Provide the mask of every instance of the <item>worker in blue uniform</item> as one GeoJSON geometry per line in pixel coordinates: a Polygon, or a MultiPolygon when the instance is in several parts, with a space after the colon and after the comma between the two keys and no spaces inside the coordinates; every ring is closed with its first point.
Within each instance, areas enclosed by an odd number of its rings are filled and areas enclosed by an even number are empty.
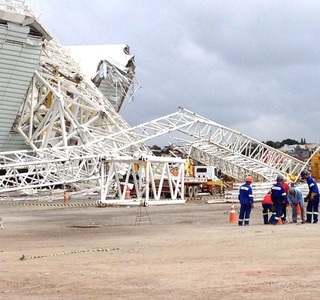
{"type": "Polygon", "coordinates": [[[301,171],[301,176],[302,180],[306,180],[308,185],[309,191],[308,195],[305,198],[305,202],[307,202],[307,218],[306,222],[311,224],[312,220],[312,216],[313,218],[313,223],[318,223],[319,205],[319,191],[318,186],[315,180],[310,176],[306,170],[301,171]]]}
{"type": "Polygon", "coordinates": [[[251,210],[253,208],[254,204],[253,194],[251,185],[253,182],[253,178],[250,176],[246,176],[245,181],[245,182],[240,188],[238,198],[240,202],[240,211],[238,221],[238,225],[241,226],[244,224],[244,226],[248,226],[249,225],[251,210]]]}
{"type": "Polygon", "coordinates": [[[284,215],[282,209],[282,203],[284,202],[288,203],[286,191],[282,185],[283,177],[282,175],[278,175],[276,179],[277,183],[272,186],[271,191],[271,198],[276,210],[276,214],[272,222],[274,225],[278,224],[278,221],[284,217],[284,215]]]}

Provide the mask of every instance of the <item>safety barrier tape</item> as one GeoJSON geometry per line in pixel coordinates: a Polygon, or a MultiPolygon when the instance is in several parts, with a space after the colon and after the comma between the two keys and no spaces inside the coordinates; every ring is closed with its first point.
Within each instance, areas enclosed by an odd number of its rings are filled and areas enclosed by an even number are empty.
{"type": "Polygon", "coordinates": [[[215,197],[217,196],[207,195],[199,195],[201,196],[191,197],[185,197],[185,200],[188,201],[199,201],[203,200],[201,201],[208,200],[216,200],[225,201],[225,198],[220,196],[215,197]]]}
{"type": "MultiPolygon", "coordinates": [[[[223,203],[226,202],[227,202],[227,200],[219,196],[217,197],[210,195],[199,195],[201,196],[193,197],[184,197],[185,202],[194,202],[196,203],[198,201],[206,201],[210,200],[223,203]]],[[[99,207],[104,207],[120,205],[122,204],[123,205],[130,205],[130,202],[128,202],[128,204],[124,201],[118,203],[114,203],[100,202],[98,200],[97,205],[99,207]]],[[[171,201],[167,199],[162,199],[157,202],[160,203],[161,203],[162,200],[164,200],[163,203],[167,203],[171,201]],[[165,201],[168,200],[168,202],[165,201]]],[[[151,199],[149,203],[153,203],[153,199],[152,201],[151,199]]],[[[137,205],[140,202],[136,202],[137,205]]]]}
{"type": "Polygon", "coordinates": [[[109,252],[113,251],[120,250],[120,248],[103,248],[99,249],[93,249],[81,250],[77,250],[66,252],[62,252],[45,255],[31,256],[27,256],[23,255],[18,259],[22,261],[29,259],[36,259],[52,257],[66,255],[74,254],[78,253],[95,252],[109,252]]]}
{"type": "MultiPolygon", "coordinates": [[[[101,207],[115,206],[118,204],[116,203],[102,203],[98,202],[86,203],[61,203],[35,202],[31,202],[27,200],[23,201],[12,201],[0,200],[0,205],[12,205],[23,206],[44,207],[88,207],[92,206],[101,207]]],[[[222,202],[226,200],[219,197],[214,197],[211,195],[209,196],[200,196],[189,198],[190,197],[185,197],[186,202],[187,201],[198,201],[215,200],[219,200],[222,202]]],[[[121,203],[124,204],[126,203],[121,203]]]]}
{"type": "Polygon", "coordinates": [[[0,204],[18,205],[25,206],[33,206],[56,207],[84,207],[93,206],[97,206],[97,204],[95,203],[39,203],[21,202],[4,201],[0,201],[0,204]]]}

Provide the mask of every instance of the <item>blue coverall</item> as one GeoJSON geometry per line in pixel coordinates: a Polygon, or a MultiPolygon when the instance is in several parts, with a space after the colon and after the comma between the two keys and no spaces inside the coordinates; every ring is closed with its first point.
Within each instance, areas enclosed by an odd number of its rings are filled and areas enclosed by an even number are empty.
{"type": "Polygon", "coordinates": [[[306,198],[308,199],[307,208],[307,223],[311,223],[312,221],[312,215],[313,217],[313,223],[318,223],[319,205],[319,190],[316,182],[311,176],[307,176],[307,183],[309,188],[309,192],[306,198]]]}
{"type": "Polygon", "coordinates": [[[281,183],[282,182],[278,182],[272,186],[271,191],[271,197],[272,201],[276,207],[276,214],[272,224],[276,225],[279,219],[283,218],[282,205],[282,201],[288,202],[286,192],[284,188],[281,183]]]}
{"type": "Polygon", "coordinates": [[[252,205],[254,201],[253,196],[252,189],[249,183],[244,183],[240,188],[238,198],[241,204],[238,222],[238,226],[242,226],[244,221],[244,226],[249,225],[250,216],[251,210],[251,205],[252,205]]]}

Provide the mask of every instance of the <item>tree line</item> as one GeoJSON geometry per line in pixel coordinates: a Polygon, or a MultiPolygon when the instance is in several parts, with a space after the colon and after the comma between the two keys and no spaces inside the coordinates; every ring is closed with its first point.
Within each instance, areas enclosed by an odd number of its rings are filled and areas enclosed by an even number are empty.
{"type": "Polygon", "coordinates": [[[297,145],[295,144],[301,145],[305,145],[306,143],[306,139],[301,138],[301,140],[299,143],[297,140],[289,139],[291,138],[280,141],[282,142],[276,141],[277,142],[272,141],[262,142],[265,143],[267,145],[276,149],[282,148],[285,145],[297,145]]]}
{"type": "MultiPolygon", "coordinates": [[[[300,142],[296,140],[288,138],[289,139],[285,139],[280,142],[281,141],[273,141],[269,140],[265,142],[263,141],[261,142],[267,145],[276,149],[282,148],[285,145],[305,145],[306,143],[306,139],[303,138],[302,137],[300,142]]],[[[162,148],[157,145],[154,145],[150,147],[151,150],[155,150],[158,151],[159,155],[161,153],[169,153],[170,147],[167,146],[167,147],[162,148]]]]}

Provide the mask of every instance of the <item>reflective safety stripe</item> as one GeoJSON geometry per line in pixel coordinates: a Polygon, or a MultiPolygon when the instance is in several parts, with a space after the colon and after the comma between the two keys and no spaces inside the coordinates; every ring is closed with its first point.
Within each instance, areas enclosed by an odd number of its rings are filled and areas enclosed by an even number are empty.
{"type": "Polygon", "coordinates": [[[268,212],[264,213],[262,214],[264,215],[268,215],[268,212]]]}
{"type": "Polygon", "coordinates": [[[319,215],[319,213],[317,212],[313,212],[314,215],[319,215]]]}
{"type": "Polygon", "coordinates": [[[244,219],[245,221],[249,221],[251,219],[244,219]]]}
{"type": "Polygon", "coordinates": [[[281,189],[282,188],[278,186],[274,186],[270,189],[275,190],[279,190],[280,192],[281,189]]]}
{"type": "Polygon", "coordinates": [[[238,219],[239,222],[243,222],[243,219],[238,219]]]}
{"type": "Polygon", "coordinates": [[[312,215],[314,213],[312,212],[307,211],[307,215],[308,214],[312,215]]]}

